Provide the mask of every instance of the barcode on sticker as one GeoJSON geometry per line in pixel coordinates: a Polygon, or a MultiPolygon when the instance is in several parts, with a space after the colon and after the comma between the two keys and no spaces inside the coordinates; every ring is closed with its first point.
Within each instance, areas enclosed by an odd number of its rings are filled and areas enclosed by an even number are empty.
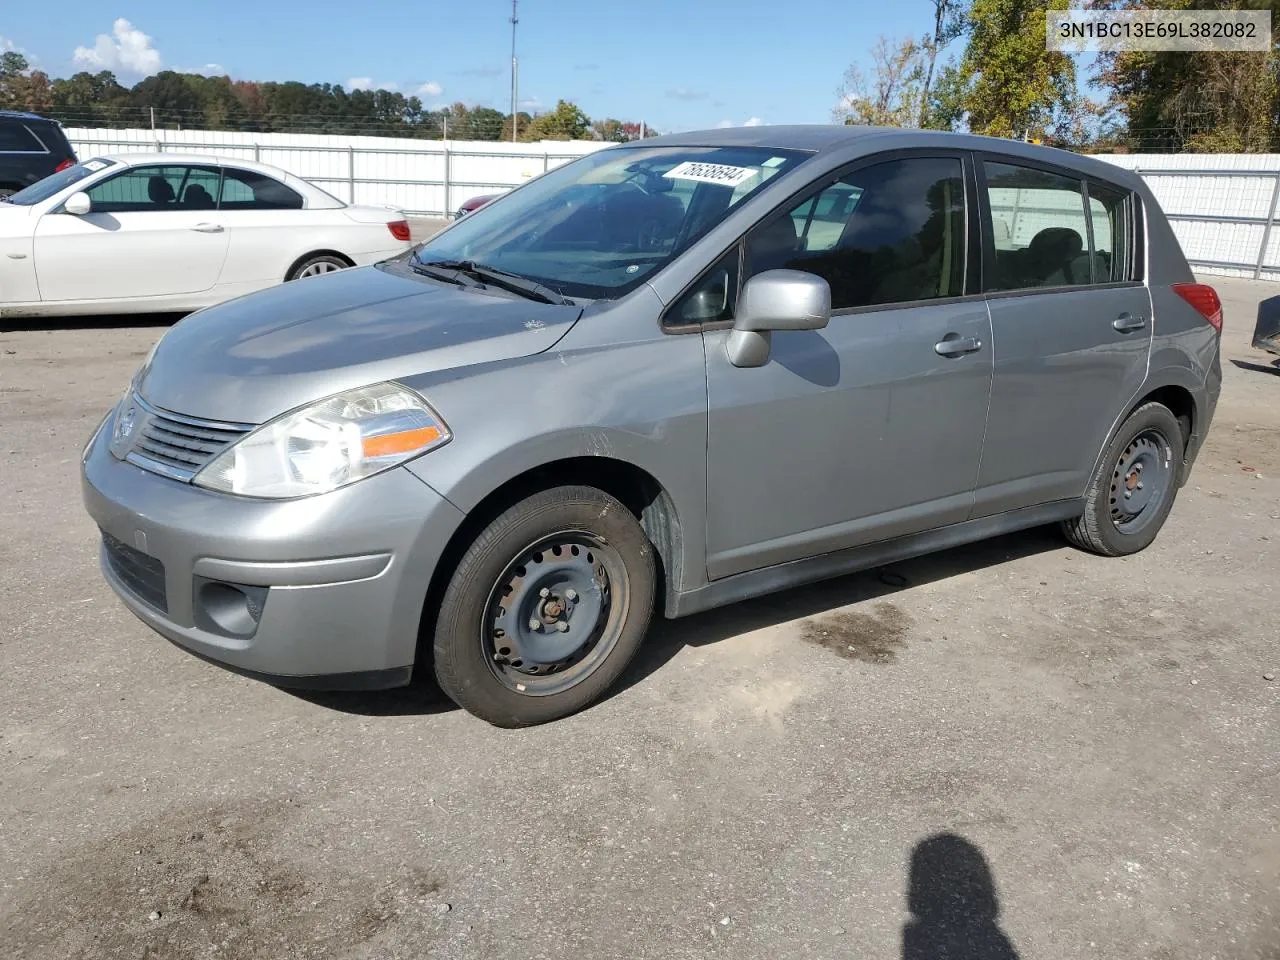
{"type": "Polygon", "coordinates": [[[757,175],[758,171],[753,168],[745,168],[736,166],[689,161],[679,164],[663,175],[668,178],[718,184],[731,187],[736,187],[757,175]]]}

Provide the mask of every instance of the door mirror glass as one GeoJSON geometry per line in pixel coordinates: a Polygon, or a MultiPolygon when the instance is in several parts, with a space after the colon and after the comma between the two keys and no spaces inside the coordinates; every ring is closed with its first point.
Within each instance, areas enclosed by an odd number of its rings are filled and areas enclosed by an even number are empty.
{"type": "Polygon", "coordinates": [[[799,331],[822,329],[829,323],[831,312],[831,292],[826,280],[813,274],[787,269],[776,269],[759,273],[748,280],[740,295],[734,328],[726,342],[726,348],[731,363],[740,367],[760,366],[767,362],[771,344],[770,335],[772,331],[799,331]]]}
{"type": "Polygon", "coordinates": [[[78,216],[82,216],[87,214],[91,211],[92,205],[90,198],[87,193],[78,191],[67,198],[63,205],[63,209],[67,213],[78,216]]]}

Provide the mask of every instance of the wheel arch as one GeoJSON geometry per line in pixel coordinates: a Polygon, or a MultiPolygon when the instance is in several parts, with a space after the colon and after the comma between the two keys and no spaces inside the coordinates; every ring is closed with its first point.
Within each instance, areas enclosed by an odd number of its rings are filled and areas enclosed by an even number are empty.
{"type": "Polygon", "coordinates": [[[291,279],[298,268],[309,259],[320,256],[332,256],[344,261],[348,267],[354,266],[355,262],[351,257],[335,249],[325,248],[312,250],[296,258],[291,264],[285,273],[285,281],[291,279]]]}
{"type": "Polygon", "coordinates": [[[481,498],[453,533],[432,573],[420,622],[417,661],[424,666],[429,662],[436,615],[445,590],[464,553],[478,534],[506,509],[536,492],[564,485],[592,486],[616,497],[637,519],[654,548],[658,569],[656,606],[671,617],[675,594],[681,581],[682,549],[681,525],[673,497],[649,471],[629,461],[605,456],[571,456],[534,466],[504,481],[481,498]]]}
{"type": "Polygon", "coordinates": [[[1203,438],[1200,433],[1203,415],[1196,391],[1203,389],[1203,384],[1197,384],[1189,371],[1179,367],[1170,367],[1150,377],[1139,392],[1112,425],[1097,453],[1092,477],[1113,439],[1134,412],[1146,403],[1158,402],[1170,409],[1182,428],[1184,446],[1183,459],[1178,472],[1178,486],[1184,485],[1189,477],[1191,466],[1203,438]]]}

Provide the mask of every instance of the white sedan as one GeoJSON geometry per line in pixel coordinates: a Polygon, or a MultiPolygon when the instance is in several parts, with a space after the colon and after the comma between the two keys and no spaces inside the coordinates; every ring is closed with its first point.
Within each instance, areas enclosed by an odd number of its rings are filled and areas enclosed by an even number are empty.
{"type": "Polygon", "coordinates": [[[411,248],[409,226],[402,212],[390,208],[348,205],[313,185],[280,169],[253,162],[171,154],[131,154],[86,160],[42,180],[0,202],[0,317],[194,310],[285,281],[389,259],[411,248]]]}

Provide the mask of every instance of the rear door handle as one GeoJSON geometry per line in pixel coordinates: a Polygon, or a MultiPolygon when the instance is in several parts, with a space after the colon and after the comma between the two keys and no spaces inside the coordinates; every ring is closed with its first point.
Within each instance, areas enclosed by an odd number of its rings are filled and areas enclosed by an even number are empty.
{"type": "Polygon", "coordinates": [[[975,337],[959,337],[953,334],[949,334],[936,344],[934,348],[937,354],[944,357],[956,357],[977,351],[982,348],[982,341],[975,337]]]}
{"type": "Polygon", "coordinates": [[[1145,317],[1132,315],[1126,312],[1122,314],[1112,321],[1112,325],[1115,330],[1119,332],[1126,333],[1131,332],[1145,328],[1146,324],[1145,317]]]}
{"type": "Polygon", "coordinates": [[[224,229],[222,225],[213,223],[203,222],[195,225],[191,229],[197,232],[208,233],[220,233],[224,229]]]}

